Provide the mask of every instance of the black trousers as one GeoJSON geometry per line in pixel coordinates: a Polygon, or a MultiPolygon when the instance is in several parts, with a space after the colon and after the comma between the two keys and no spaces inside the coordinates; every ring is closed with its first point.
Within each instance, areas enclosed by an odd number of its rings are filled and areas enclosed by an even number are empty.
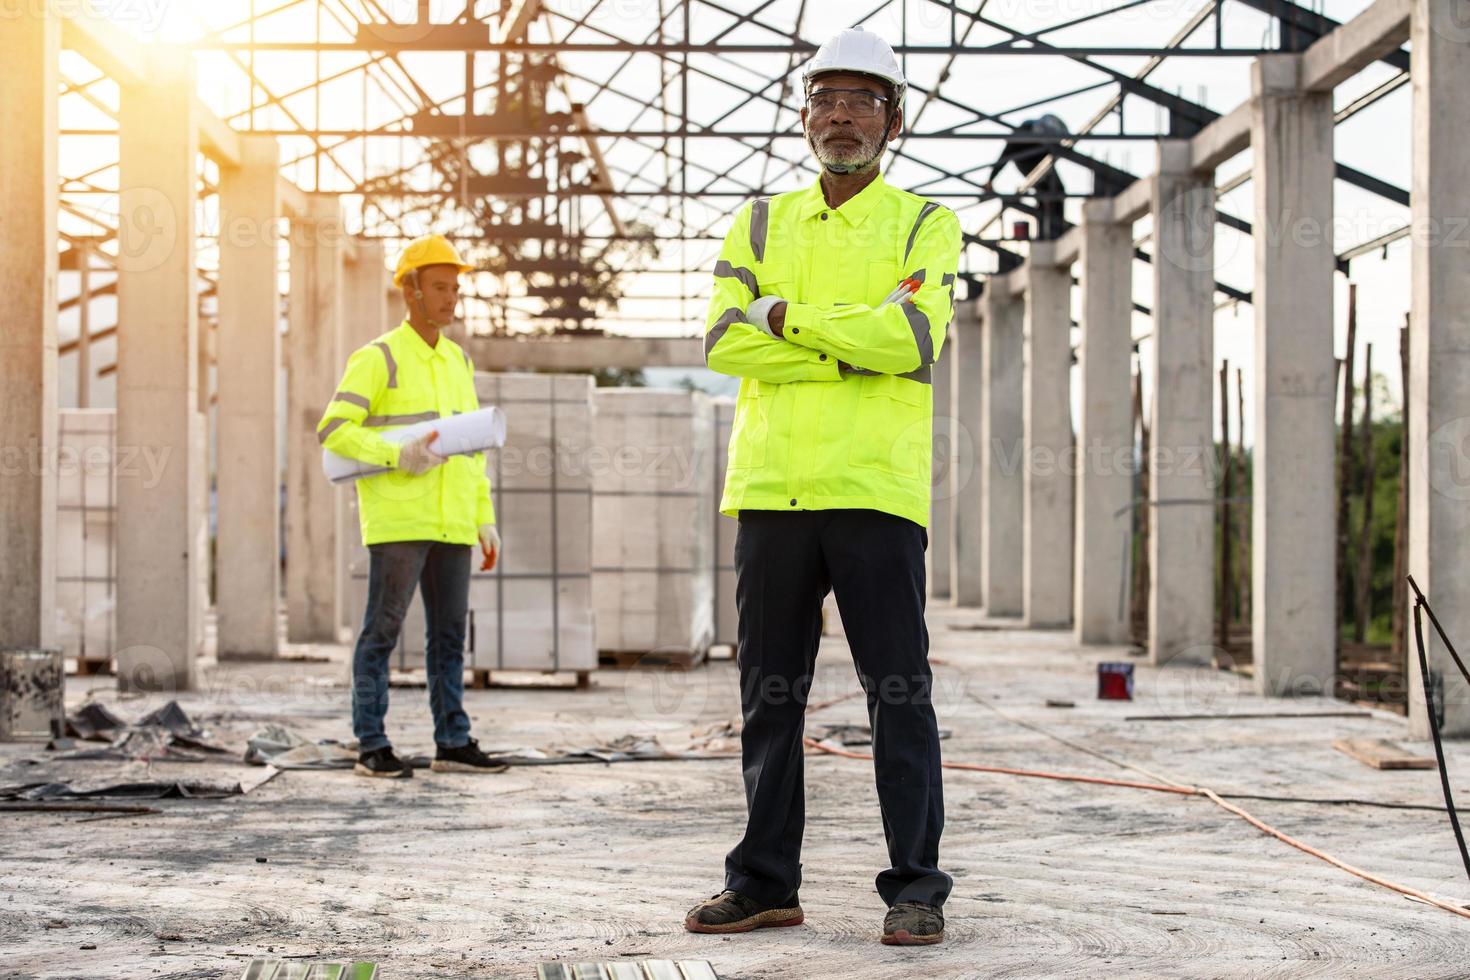
{"type": "Polygon", "coordinates": [[[888,905],[905,900],[943,905],[953,880],[937,867],[943,820],[942,779],[924,610],[926,530],[912,521],[872,510],[803,511],[741,511],[735,546],[740,681],[744,724],[742,743],[748,822],[744,837],[726,857],[726,886],[766,903],[780,902],[798,890],[804,820],[803,743],[805,713],[821,631],[821,606],[828,591],[833,589],[869,711],[878,796],[891,867],[876,876],[877,891],[888,905]]]}

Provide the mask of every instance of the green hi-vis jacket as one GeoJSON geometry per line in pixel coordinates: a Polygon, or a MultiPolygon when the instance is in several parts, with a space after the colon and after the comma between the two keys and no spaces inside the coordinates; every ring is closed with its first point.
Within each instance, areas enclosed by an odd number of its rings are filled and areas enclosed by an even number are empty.
{"type": "Polygon", "coordinates": [[[418,477],[398,470],[399,446],[381,437],[383,432],[420,422],[476,410],[479,406],[470,358],[457,344],[441,334],[435,347],[430,348],[407,321],[352,353],[337,389],[317,427],[318,440],[325,448],[349,458],[394,468],[390,472],[356,480],[362,536],[365,545],[399,541],[428,541],[475,545],[480,525],[495,523],[484,454],[454,456],[418,477]]]}
{"type": "Polygon", "coordinates": [[[961,236],[959,221],[951,210],[887,185],[880,176],[835,211],[826,204],[820,185],[751,202],[737,214],[716,264],[704,346],[708,368],[741,378],[720,512],[735,518],[740,510],[875,509],[928,525],[931,490],[932,374],[951,318],[961,236]],[[746,321],[744,311],[756,297],[773,294],[787,301],[783,339],[774,339],[746,321]],[[879,305],[907,277],[923,280],[912,304],[879,305]],[[839,361],[873,373],[855,373],[839,368],[839,361]]]}

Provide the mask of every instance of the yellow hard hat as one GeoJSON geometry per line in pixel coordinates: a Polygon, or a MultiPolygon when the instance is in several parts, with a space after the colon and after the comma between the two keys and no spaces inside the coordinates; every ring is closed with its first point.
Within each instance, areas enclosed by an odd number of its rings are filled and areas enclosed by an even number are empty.
{"type": "Polygon", "coordinates": [[[415,270],[431,265],[454,265],[460,273],[474,271],[474,267],[465,262],[455,247],[442,234],[431,234],[413,240],[404,249],[399,258],[393,280],[394,287],[401,287],[406,277],[415,270]]]}

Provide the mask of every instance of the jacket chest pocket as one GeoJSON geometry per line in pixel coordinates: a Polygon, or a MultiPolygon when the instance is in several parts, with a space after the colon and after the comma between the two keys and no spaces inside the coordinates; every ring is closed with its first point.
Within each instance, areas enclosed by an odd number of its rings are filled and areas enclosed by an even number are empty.
{"type": "Polygon", "coordinates": [[[798,294],[797,269],[787,260],[777,259],[757,265],[756,273],[761,296],[777,296],[789,302],[808,302],[806,298],[798,294]]]}
{"type": "Polygon", "coordinates": [[[932,422],[928,390],[920,383],[888,375],[876,375],[847,380],[847,384],[858,383],[862,385],[854,421],[849,458],[850,464],[875,469],[902,477],[920,477],[931,456],[932,422]]]}
{"type": "Polygon", "coordinates": [[[855,287],[855,293],[852,302],[860,303],[876,308],[896,288],[900,281],[900,273],[898,263],[890,260],[874,260],[866,263],[865,276],[863,282],[855,287]]]}

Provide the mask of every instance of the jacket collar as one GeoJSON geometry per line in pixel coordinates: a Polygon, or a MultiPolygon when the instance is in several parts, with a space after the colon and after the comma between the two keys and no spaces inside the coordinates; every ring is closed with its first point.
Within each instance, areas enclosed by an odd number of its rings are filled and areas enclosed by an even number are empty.
{"type": "Polygon", "coordinates": [[[453,342],[441,331],[439,341],[435,347],[429,347],[406,318],[397,329],[403,335],[402,342],[407,349],[417,354],[421,359],[428,360],[435,357],[450,359],[454,352],[453,342]]]}
{"type": "Polygon", "coordinates": [[[881,172],[856,195],[836,209],[829,208],[824,197],[819,178],[803,192],[799,214],[800,219],[812,218],[825,211],[832,211],[847,220],[850,225],[856,226],[864,222],[886,193],[886,183],[881,172]]]}

